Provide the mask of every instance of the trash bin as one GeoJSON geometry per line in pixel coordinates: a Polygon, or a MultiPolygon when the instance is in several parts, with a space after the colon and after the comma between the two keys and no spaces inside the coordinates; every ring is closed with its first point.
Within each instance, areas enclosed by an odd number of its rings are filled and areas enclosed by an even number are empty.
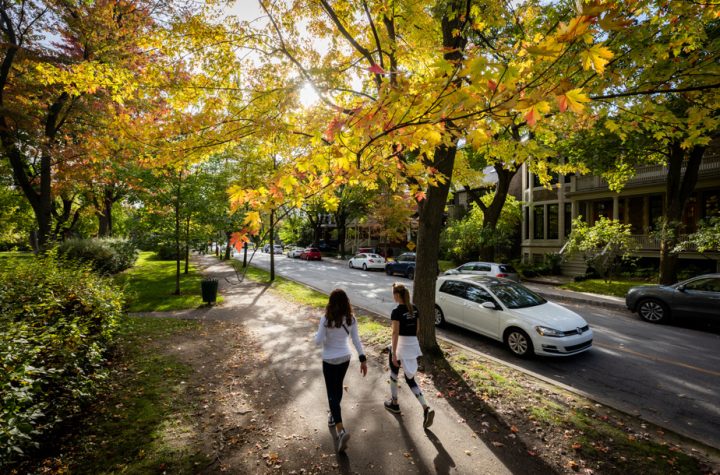
{"type": "Polygon", "coordinates": [[[210,305],[216,301],[218,288],[218,279],[203,279],[201,282],[201,288],[202,300],[210,305]]]}

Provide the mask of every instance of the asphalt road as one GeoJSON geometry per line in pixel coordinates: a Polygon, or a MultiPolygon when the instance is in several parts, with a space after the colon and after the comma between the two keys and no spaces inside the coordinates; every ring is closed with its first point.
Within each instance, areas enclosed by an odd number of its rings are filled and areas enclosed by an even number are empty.
{"type": "MultiPolygon", "coordinates": [[[[537,357],[529,360],[521,360],[510,354],[501,343],[454,326],[439,330],[439,335],[583,393],[596,401],[635,415],[678,433],[720,449],[720,339],[720,331],[648,324],[629,312],[619,312],[593,306],[562,304],[583,316],[594,330],[594,346],[592,350],[576,356],[564,358],[537,357]]],[[[345,290],[353,304],[387,317],[394,306],[391,293],[391,283],[400,281],[412,288],[412,282],[400,276],[390,277],[379,271],[361,271],[332,261],[306,262],[275,254],[276,274],[308,285],[327,293],[339,287],[345,290]]],[[[252,264],[269,270],[270,255],[256,253],[252,264]]]]}

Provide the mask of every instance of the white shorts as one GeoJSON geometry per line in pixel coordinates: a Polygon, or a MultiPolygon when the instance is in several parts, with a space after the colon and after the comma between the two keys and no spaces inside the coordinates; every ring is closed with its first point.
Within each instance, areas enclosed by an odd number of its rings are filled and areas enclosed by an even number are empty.
{"type": "Polygon", "coordinates": [[[404,372],[405,377],[412,379],[417,372],[418,368],[417,358],[422,355],[418,340],[416,336],[399,336],[397,348],[397,357],[400,362],[404,372]]]}

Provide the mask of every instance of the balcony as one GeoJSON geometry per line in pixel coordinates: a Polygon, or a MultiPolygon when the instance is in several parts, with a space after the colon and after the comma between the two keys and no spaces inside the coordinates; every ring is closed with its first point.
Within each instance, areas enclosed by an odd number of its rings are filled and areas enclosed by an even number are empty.
{"type": "MultiPolygon", "coordinates": [[[[663,165],[651,165],[638,168],[635,176],[628,180],[625,186],[627,188],[649,185],[664,184],[668,173],[668,168],[663,165]]],[[[575,192],[581,192],[600,191],[608,189],[608,183],[603,179],[596,176],[577,176],[576,181],[575,192]]],[[[720,155],[711,155],[713,156],[704,157],[700,165],[698,176],[699,179],[710,177],[720,177],[720,155]]],[[[681,171],[685,171],[684,165],[681,171]]]]}

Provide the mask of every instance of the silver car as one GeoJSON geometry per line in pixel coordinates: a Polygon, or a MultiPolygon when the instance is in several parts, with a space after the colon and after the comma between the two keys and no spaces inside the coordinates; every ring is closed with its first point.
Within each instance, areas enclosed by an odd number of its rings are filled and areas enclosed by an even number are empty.
{"type": "Polygon", "coordinates": [[[509,264],[485,262],[468,262],[456,268],[444,272],[444,275],[468,274],[481,275],[504,278],[517,282],[519,282],[519,276],[516,270],[509,264]]]}

